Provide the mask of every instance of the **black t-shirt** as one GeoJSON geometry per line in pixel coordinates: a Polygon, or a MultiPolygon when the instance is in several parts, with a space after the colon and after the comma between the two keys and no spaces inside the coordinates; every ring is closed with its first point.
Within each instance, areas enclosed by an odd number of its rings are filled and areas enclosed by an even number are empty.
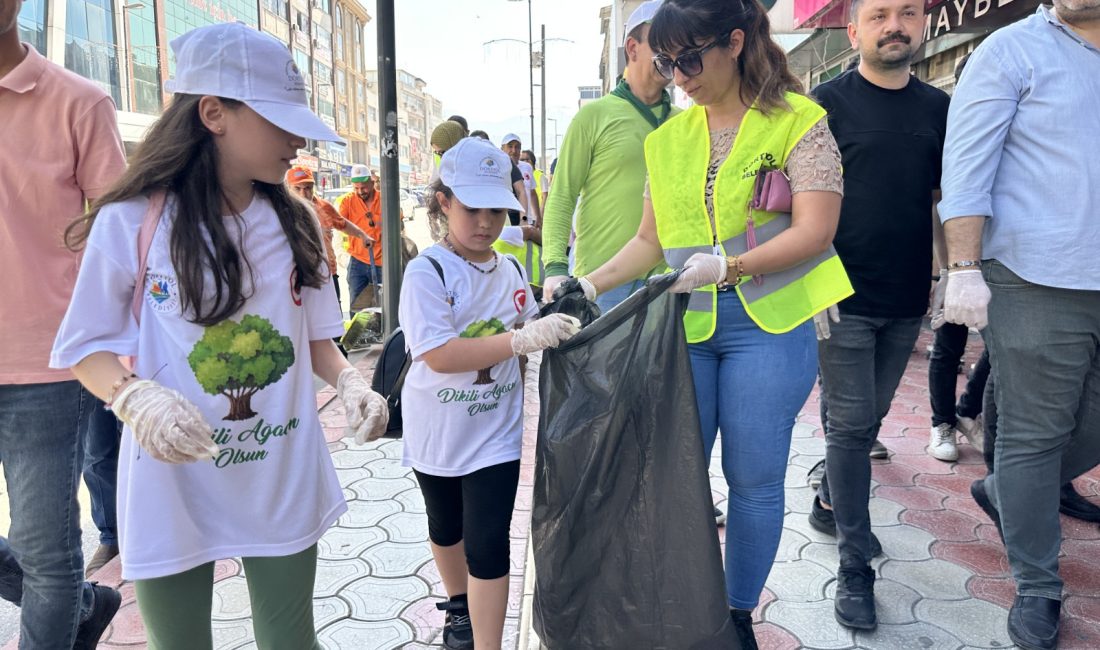
{"type": "Polygon", "coordinates": [[[841,152],[844,175],[844,194],[839,225],[834,244],[852,282],[856,294],[840,304],[840,311],[864,316],[898,318],[923,316],[928,308],[932,246],[932,192],[939,189],[949,98],[947,94],[913,77],[903,90],[884,89],[867,81],[854,69],[816,88],[813,94],[828,113],[828,123],[841,152]]]}
{"type": "MultiPolygon", "coordinates": [[[[512,162],[511,181],[513,188],[516,181],[523,182],[524,178],[517,164],[512,162]]],[[[520,226],[520,212],[509,209],[508,213],[511,226],[520,226]]],[[[519,199],[518,194],[516,199],[519,199]]],[[[514,188],[513,193],[515,194],[514,188]]]]}

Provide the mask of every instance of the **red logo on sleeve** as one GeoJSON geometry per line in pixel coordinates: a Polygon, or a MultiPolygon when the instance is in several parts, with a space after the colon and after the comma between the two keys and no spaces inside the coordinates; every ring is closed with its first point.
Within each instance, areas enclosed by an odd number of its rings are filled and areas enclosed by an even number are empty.
{"type": "Polygon", "coordinates": [[[518,314],[522,314],[526,305],[527,297],[527,291],[523,289],[516,291],[513,296],[513,302],[518,314]]]}

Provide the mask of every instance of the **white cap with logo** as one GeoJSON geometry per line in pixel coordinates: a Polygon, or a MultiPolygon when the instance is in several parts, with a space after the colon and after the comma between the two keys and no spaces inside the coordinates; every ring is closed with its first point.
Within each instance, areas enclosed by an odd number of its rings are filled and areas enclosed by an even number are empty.
{"type": "Polygon", "coordinates": [[[624,34],[624,44],[627,37],[639,26],[647,23],[651,23],[664,0],[648,0],[636,8],[629,17],[625,25],[624,34]]]}
{"type": "Polygon", "coordinates": [[[500,146],[504,146],[514,141],[517,142],[522,142],[521,138],[517,134],[513,133],[508,133],[500,140],[500,146]]]}
{"type": "Polygon", "coordinates": [[[511,160],[506,154],[488,142],[477,137],[466,137],[442,156],[439,171],[440,179],[454,194],[461,203],[470,209],[500,209],[521,210],[522,206],[513,193],[511,181],[511,160]]]}
{"type": "Polygon", "coordinates": [[[359,164],[352,165],[350,174],[351,182],[366,182],[373,177],[373,172],[365,165],[359,164]]]}
{"type": "Polygon", "coordinates": [[[221,23],[192,30],[172,40],[170,44],[176,59],[176,75],[165,84],[168,92],[198,95],[210,95],[241,101],[274,125],[296,136],[323,141],[345,142],[310,110],[304,80],[285,44],[242,23],[221,23]]]}

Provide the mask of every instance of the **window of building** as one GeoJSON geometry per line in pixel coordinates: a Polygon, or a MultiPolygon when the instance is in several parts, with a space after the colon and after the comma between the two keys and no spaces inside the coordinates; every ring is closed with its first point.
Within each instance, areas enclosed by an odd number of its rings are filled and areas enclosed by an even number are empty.
{"type": "Polygon", "coordinates": [[[347,77],[345,70],[341,69],[336,69],[336,83],[337,91],[340,96],[343,96],[347,94],[346,76],[347,77]]]}
{"type": "Polygon", "coordinates": [[[143,7],[124,10],[124,16],[129,21],[130,55],[130,63],[132,74],[132,111],[152,115],[158,115],[162,109],[159,59],[157,51],[155,12],[151,2],[143,7]]]}
{"type": "Polygon", "coordinates": [[[287,15],[288,4],[287,0],[262,0],[262,6],[271,13],[281,18],[285,18],[287,15]]]}
{"type": "Polygon", "coordinates": [[[334,116],[335,110],[334,105],[331,101],[323,99],[319,94],[317,102],[317,111],[318,115],[325,116],[335,119],[334,116]]]}
{"type": "Polygon", "coordinates": [[[292,12],[293,14],[293,20],[292,24],[297,26],[298,30],[304,33],[308,33],[309,31],[310,19],[308,13],[304,13],[296,10],[292,12]]]}
{"type": "Polygon", "coordinates": [[[46,0],[25,0],[20,10],[18,18],[18,28],[20,40],[30,44],[40,53],[46,55],[46,0]]]}
{"type": "Polygon", "coordinates": [[[357,118],[357,131],[361,133],[367,133],[367,125],[366,121],[365,116],[361,111],[357,118]]]}
{"type": "Polygon", "coordinates": [[[315,60],[315,68],[316,82],[319,86],[326,84],[330,86],[332,85],[332,70],[329,66],[324,64],[319,61],[315,60]]]}
{"type": "Polygon", "coordinates": [[[328,30],[318,25],[314,25],[314,30],[315,48],[319,51],[327,54],[331,59],[332,51],[332,33],[328,30]]]}
{"type": "Polygon", "coordinates": [[[378,139],[376,135],[370,135],[369,138],[369,145],[372,151],[378,150],[379,146],[378,143],[378,139]]]}
{"type": "MultiPolygon", "coordinates": [[[[216,2],[196,2],[192,0],[164,0],[165,36],[163,43],[167,43],[176,37],[197,27],[223,22],[237,21],[254,28],[259,27],[259,4],[254,0],[220,0],[216,2]]],[[[175,64],[174,55],[168,47],[164,45],[169,58],[169,76],[174,75],[175,64]]]]}
{"type": "Polygon", "coordinates": [[[121,105],[121,90],[119,80],[119,62],[116,36],[110,0],[68,0],[66,10],[66,28],[65,67],[97,84],[109,94],[117,105],[121,105]]]}
{"type": "Polygon", "coordinates": [[[360,105],[365,104],[365,96],[364,85],[362,81],[357,80],[355,83],[356,87],[356,98],[360,105]]]}
{"type": "Polygon", "coordinates": [[[331,0],[313,0],[313,6],[321,10],[326,14],[332,14],[331,0]]]}
{"type": "Polygon", "coordinates": [[[349,129],[350,125],[348,121],[348,110],[346,104],[341,103],[338,107],[337,112],[337,128],[346,130],[349,129]]]}
{"type": "Polygon", "coordinates": [[[369,107],[369,118],[372,123],[376,122],[378,118],[377,110],[373,107],[369,107]]]}
{"type": "Polygon", "coordinates": [[[312,81],[309,62],[309,57],[307,53],[297,48],[293,48],[293,59],[303,77],[306,89],[307,97],[312,94],[312,81]]]}

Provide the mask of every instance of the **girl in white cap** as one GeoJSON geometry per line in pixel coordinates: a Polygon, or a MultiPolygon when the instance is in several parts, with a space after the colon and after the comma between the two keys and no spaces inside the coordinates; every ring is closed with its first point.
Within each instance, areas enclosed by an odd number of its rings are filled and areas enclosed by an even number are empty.
{"type": "Polygon", "coordinates": [[[426,502],[431,548],[450,601],[437,606],[448,613],[442,639],[445,649],[500,649],[507,604],[511,518],[519,477],[522,428],[522,380],[518,356],[553,347],[579,331],[579,322],[560,313],[530,322],[538,311],[525,274],[513,257],[498,253],[492,249],[508,218],[507,210],[520,208],[511,188],[509,156],[479,138],[465,138],[442,156],[438,178],[432,185],[431,210],[446,215],[449,232],[443,240],[409,263],[402,286],[399,315],[413,360],[402,391],[405,441],[403,465],[413,467],[426,502]]]}
{"type": "Polygon", "coordinates": [[[177,77],[168,86],[176,95],[137,150],[124,177],[66,234],[69,245],[86,247],[72,302],[57,337],[50,365],[70,369],[89,390],[106,401],[126,427],[119,462],[118,506],[123,578],[133,581],[151,650],[212,649],[211,606],[216,560],[243,557],[257,644],[262,650],[319,648],[313,624],[312,603],[318,538],[347,509],[317,416],[314,374],[336,386],[358,444],[383,434],[388,416],[384,401],[347,362],[331,340],[344,331],[317,224],[306,205],[292,196],[282,180],[304,139],[339,140],[308,108],[303,80],[283,43],[240,24],[220,24],[188,32],[173,41],[177,77]],[[137,356],[132,371],[119,362],[122,356],[137,356]]]}

